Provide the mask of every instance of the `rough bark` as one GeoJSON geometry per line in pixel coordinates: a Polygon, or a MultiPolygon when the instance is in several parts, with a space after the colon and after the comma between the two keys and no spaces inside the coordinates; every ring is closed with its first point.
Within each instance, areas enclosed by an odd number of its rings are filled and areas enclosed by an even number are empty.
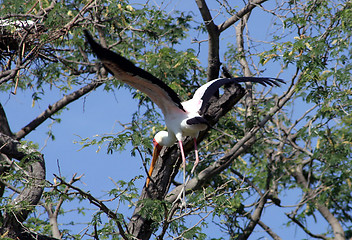
{"type": "MultiPolygon", "coordinates": [[[[10,128],[6,115],[5,111],[1,103],[0,104],[0,133],[2,133],[8,136],[12,137],[13,135],[10,128]]],[[[7,172],[8,172],[9,168],[6,164],[2,164],[5,160],[6,159],[6,155],[0,154],[0,177],[4,176],[7,172]]],[[[4,193],[6,187],[4,183],[2,182],[0,182],[0,197],[2,197],[4,193]]]]}
{"type": "Polygon", "coordinates": [[[31,235],[30,231],[25,228],[22,223],[27,217],[28,215],[38,203],[43,192],[45,180],[45,167],[43,155],[35,150],[23,145],[19,142],[0,132],[0,152],[10,159],[13,158],[22,161],[24,166],[24,167],[18,171],[23,171],[26,183],[23,189],[14,200],[10,203],[11,207],[6,210],[3,214],[3,223],[0,230],[2,234],[6,234],[7,237],[23,239],[31,235]]]}
{"type": "Polygon", "coordinates": [[[221,63],[219,54],[220,48],[220,34],[239,20],[243,18],[246,14],[251,12],[254,8],[268,0],[261,0],[251,1],[247,4],[235,14],[231,17],[219,25],[214,24],[214,18],[211,14],[205,0],[195,0],[204,22],[208,33],[208,40],[209,44],[208,49],[208,62],[207,77],[208,81],[218,78],[221,63]]]}
{"type": "Polygon", "coordinates": [[[218,78],[220,66],[221,65],[220,61],[219,52],[220,47],[219,46],[219,42],[220,32],[218,27],[214,22],[210,12],[205,1],[206,0],[196,0],[196,2],[201,14],[207,30],[208,34],[208,39],[209,43],[208,50],[208,59],[207,80],[209,81],[218,78]]]}
{"type": "Polygon", "coordinates": [[[13,135],[10,128],[6,115],[5,111],[1,103],[0,104],[0,133],[2,133],[8,136],[12,136],[13,135]]]}

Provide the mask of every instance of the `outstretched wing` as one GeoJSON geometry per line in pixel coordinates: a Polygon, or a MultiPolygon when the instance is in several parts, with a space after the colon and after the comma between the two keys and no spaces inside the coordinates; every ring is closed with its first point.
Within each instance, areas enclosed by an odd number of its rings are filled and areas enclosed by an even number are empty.
{"type": "Polygon", "coordinates": [[[174,91],[167,85],[162,81],[148,72],[134,65],[132,62],[118,54],[108,49],[103,47],[95,41],[88,31],[84,30],[85,37],[90,45],[92,50],[102,62],[105,67],[111,73],[119,80],[139,90],[147,95],[162,111],[164,115],[173,110],[180,110],[185,111],[178,96],[176,92],[174,91]]]}
{"type": "Polygon", "coordinates": [[[285,83],[283,80],[274,78],[258,77],[238,77],[236,78],[221,78],[213,80],[203,85],[197,89],[192,99],[188,101],[183,103],[183,105],[186,111],[198,112],[202,114],[209,100],[220,87],[226,84],[245,82],[252,82],[261,84],[265,86],[269,85],[272,86],[277,85],[275,86],[280,86],[279,83],[285,83]]]}

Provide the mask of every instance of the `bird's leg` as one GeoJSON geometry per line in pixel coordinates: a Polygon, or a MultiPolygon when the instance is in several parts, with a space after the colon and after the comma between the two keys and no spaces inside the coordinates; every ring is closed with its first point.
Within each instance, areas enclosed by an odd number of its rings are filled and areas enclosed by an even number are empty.
{"type": "Polygon", "coordinates": [[[182,194],[183,191],[183,205],[185,202],[185,189],[186,185],[185,187],[186,180],[185,182],[186,178],[186,169],[185,171],[186,166],[186,162],[185,155],[184,153],[182,140],[179,140],[178,143],[179,143],[179,147],[181,152],[182,161],[183,169],[183,185],[184,183],[183,189],[182,189],[180,194],[182,194]]]}
{"type": "Polygon", "coordinates": [[[191,171],[191,175],[194,173],[195,169],[199,162],[199,158],[197,144],[197,140],[194,136],[193,140],[194,138],[194,143],[195,153],[196,161],[195,159],[194,165],[191,171]]]}
{"type": "MultiPolygon", "coordinates": [[[[197,166],[199,162],[199,158],[197,144],[197,139],[195,138],[193,138],[194,140],[195,153],[196,159],[193,167],[191,171],[191,174],[188,176],[186,181],[184,181],[184,187],[182,191],[184,191],[185,194],[185,189],[189,181],[192,174],[194,173],[195,169],[197,166]]],[[[181,194],[183,192],[179,193],[181,194]]],[[[179,196],[180,198],[180,194],[179,196]]],[[[177,199],[179,199],[178,197],[177,199]]]]}

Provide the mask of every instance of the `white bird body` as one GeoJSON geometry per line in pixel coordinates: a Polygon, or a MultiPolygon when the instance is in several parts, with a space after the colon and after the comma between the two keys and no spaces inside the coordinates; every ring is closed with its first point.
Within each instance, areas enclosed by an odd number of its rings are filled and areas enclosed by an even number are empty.
{"type": "Polygon", "coordinates": [[[202,117],[198,114],[193,112],[180,112],[178,113],[174,112],[164,117],[165,118],[165,122],[169,132],[173,133],[176,137],[177,140],[179,140],[183,141],[185,136],[197,137],[199,132],[200,131],[205,130],[207,126],[207,124],[203,123],[199,123],[191,125],[187,122],[192,119],[199,118],[197,117],[201,118],[202,117]]]}
{"type": "Polygon", "coordinates": [[[203,103],[202,97],[209,86],[215,82],[222,79],[215,79],[203,85],[197,89],[193,96],[193,98],[188,100],[181,103],[183,107],[184,111],[179,109],[171,111],[170,110],[168,114],[164,114],[165,118],[165,122],[168,129],[169,134],[175,135],[176,139],[183,141],[185,137],[189,136],[191,137],[198,138],[199,132],[206,129],[208,125],[205,120],[199,113],[203,103]],[[197,123],[190,124],[186,121],[193,119],[197,123]]]}
{"type": "Polygon", "coordinates": [[[199,133],[207,128],[208,123],[202,116],[209,100],[220,87],[226,84],[245,82],[256,82],[265,86],[268,85],[272,86],[274,85],[279,86],[278,82],[284,82],[280,79],[270,78],[246,77],[231,78],[221,78],[210,81],[198,88],[194,94],[193,98],[187,101],[181,102],[177,94],[167,85],[162,81],[151,74],[136,66],[131,62],[125,58],[103,47],[94,40],[87,30],[85,36],[93,51],[102,62],[106,69],[113,74],[116,78],[148,95],[153,102],[159,107],[164,115],[167,131],[158,132],[153,139],[154,146],[153,157],[146,185],[148,186],[149,181],[153,168],[162,146],[170,146],[174,144],[177,139],[179,146],[183,162],[184,178],[185,181],[185,159],[182,142],[187,135],[194,138],[196,160],[191,173],[193,172],[199,161],[196,139],[199,133]]]}

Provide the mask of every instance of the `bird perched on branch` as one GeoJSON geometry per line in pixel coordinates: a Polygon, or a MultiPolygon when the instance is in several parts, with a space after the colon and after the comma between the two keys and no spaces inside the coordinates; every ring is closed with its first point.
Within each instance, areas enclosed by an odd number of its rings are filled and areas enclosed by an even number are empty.
{"type": "Polygon", "coordinates": [[[279,86],[279,83],[285,83],[281,79],[261,77],[248,77],[226,78],[221,78],[213,80],[205,84],[196,90],[192,99],[182,102],[175,91],[172,90],[166,83],[144,70],[136,66],[130,61],[118,54],[103,47],[95,41],[88,31],[84,31],[85,36],[93,51],[101,61],[107,70],[114,75],[115,78],[139,90],[147,95],[161,110],[164,115],[167,131],[161,131],[156,134],[153,140],[154,148],[151,166],[146,184],[148,187],[155,163],[163,146],[172,146],[177,140],[181,154],[183,167],[183,179],[185,184],[185,156],[182,142],[187,135],[194,139],[195,153],[196,160],[191,172],[192,174],[199,161],[196,139],[197,139],[199,132],[207,129],[208,123],[202,116],[209,100],[220,87],[226,84],[245,82],[252,82],[261,84],[265,86],[279,86]]]}

